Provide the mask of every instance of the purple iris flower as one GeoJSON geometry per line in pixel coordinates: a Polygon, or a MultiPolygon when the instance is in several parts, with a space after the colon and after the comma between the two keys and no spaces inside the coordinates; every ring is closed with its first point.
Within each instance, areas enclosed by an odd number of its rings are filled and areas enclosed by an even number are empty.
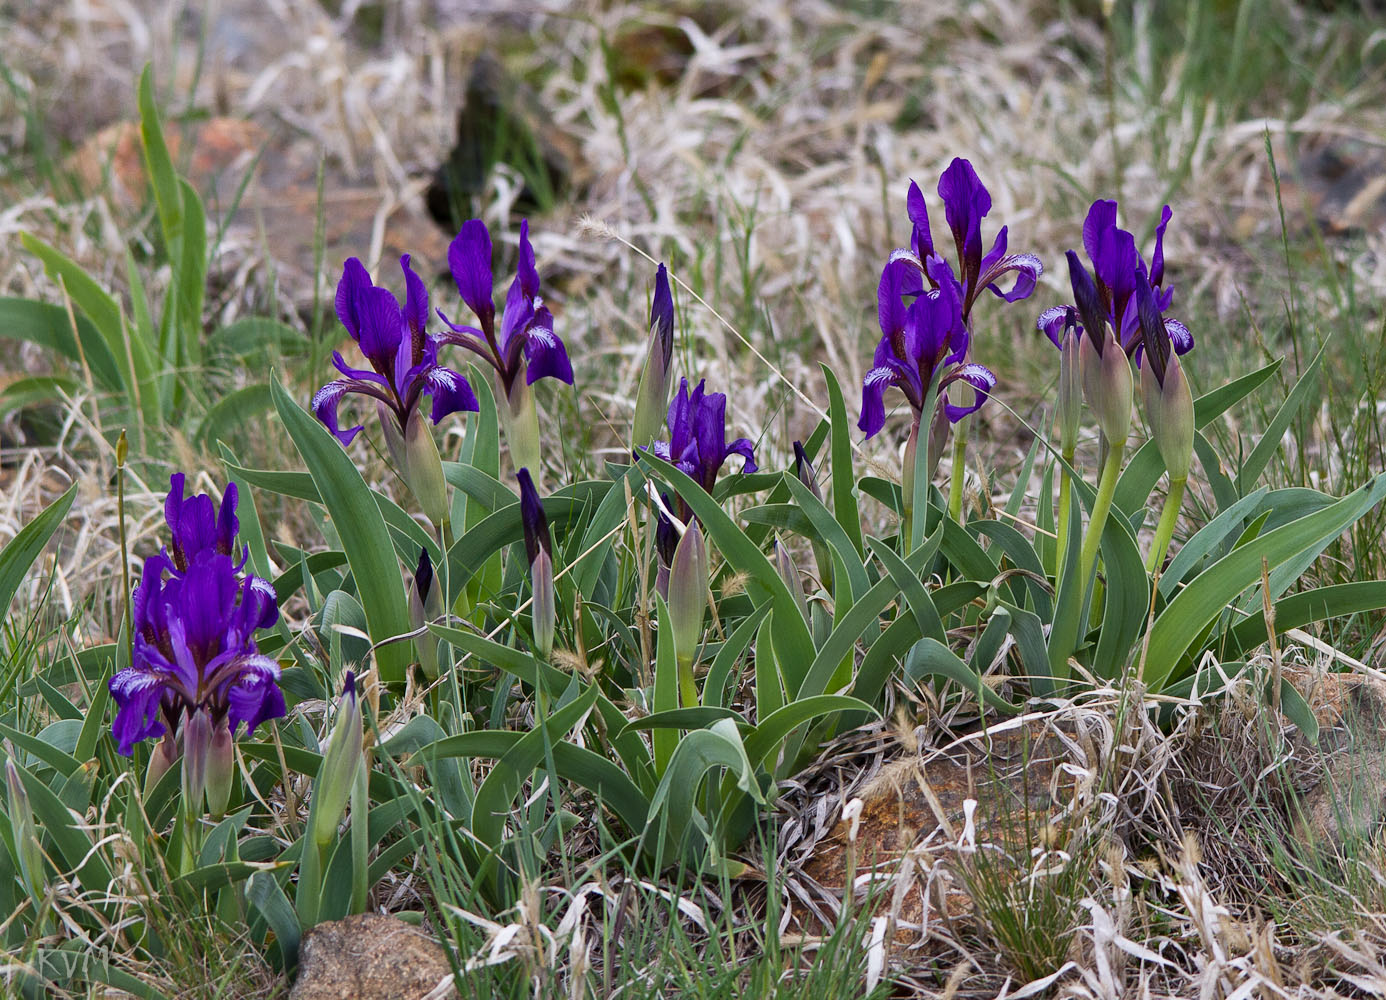
{"type": "Polygon", "coordinates": [[[706,393],[703,379],[690,394],[687,378],[681,378],[679,391],[669,405],[666,421],[671,439],[667,442],[656,442],[651,446],[654,454],[678,467],[711,493],[720,469],[731,455],[743,457],[742,473],[751,473],[757,470],[752,444],[749,439],[740,438],[727,445],[725,434],[726,395],[722,393],[706,393]]]}
{"type": "Polygon", "coordinates": [[[527,219],[521,222],[517,273],[509,288],[498,327],[496,321],[494,301],[491,239],[487,227],[479,220],[466,221],[448,249],[449,266],[464,303],[476,317],[478,326],[453,324],[439,309],[439,315],[451,330],[440,335],[441,342],[457,344],[473,351],[496,370],[506,394],[523,371],[527,386],[544,377],[553,377],[569,385],[573,383],[572,368],[562,341],[553,331],[553,316],[539,295],[540,284],[532,246],[529,240],[527,219]]]}
{"type": "MultiPolygon", "coordinates": [[[[922,420],[926,394],[936,377],[947,420],[955,422],[980,408],[997,382],[993,373],[983,365],[965,362],[970,339],[961,310],[958,284],[944,280],[936,288],[919,295],[906,307],[898,290],[911,280],[912,264],[897,258],[886,265],[878,293],[878,317],[883,335],[876,349],[874,365],[864,378],[860,428],[869,438],[880,431],[885,422],[884,391],[892,385],[901,389],[915,412],[916,420],[922,420]],[[969,407],[946,402],[946,387],[955,381],[963,381],[975,390],[975,400],[969,407]]],[[[939,257],[932,257],[935,267],[945,266],[939,257]]]]}
{"type": "MultiPolygon", "coordinates": [[[[1111,326],[1126,353],[1139,361],[1144,347],[1135,292],[1142,279],[1151,287],[1157,312],[1163,313],[1173,302],[1174,288],[1163,286],[1164,270],[1163,237],[1173,213],[1167,204],[1162,210],[1149,266],[1136,247],[1134,236],[1116,225],[1117,201],[1097,200],[1091,206],[1083,227],[1084,247],[1093,266],[1091,283],[1096,299],[1087,307],[1080,301],[1077,309],[1085,327],[1092,327],[1100,319],[1111,326]]],[[[1055,306],[1042,312],[1036,327],[1060,347],[1070,306],[1055,306]]],[[[1194,345],[1192,334],[1180,321],[1168,317],[1163,322],[1174,352],[1180,355],[1187,353],[1194,345]]],[[[1086,270],[1070,250],[1070,271],[1086,270]]]]}
{"type": "Polygon", "coordinates": [[[162,580],[162,566],[149,559],[134,597],[134,629],[133,664],[110,678],[109,689],[118,706],[113,729],[120,753],[129,756],[135,743],[176,730],[183,719],[200,709],[206,710],[214,727],[224,723],[233,736],[243,721],[251,733],[260,722],[285,715],[284,697],[278,687],[279,664],[259,652],[252,636],[260,623],[277,618],[277,605],[252,578],[240,578],[228,556],[207,550],[198,556],[182,576],[162,580]]]}
{"type": "Polygon", "coordinates": [[[410,255],[404,254],[400,260],[407,290],[404,307],[388,289],[375,286],[360,259],[347,259],[336,293],[337,315],[370,364],[372,370],[349,368],[339,352],[333,352],[333,364],[346,378],[326,383],[314,396],[311,406],[313,413],[344,445],[350,442],[363,426],[341,430],[338,425],[338,407],[344,394],[355,393],[375,398],[396,417],[401,435],[406,433],[410,418],[424,393],[432,397],[431,421],[435,424],[451,412],[479,410],[478,401],[465,377],[437,363],[438,339],[426,332],[428,301],[425,285],[410,267],[410,255]]]}
{"type": "Polygon", "coordinates": [[[1001,227],[990,250],[984,254],[981,223],[991,210],[991,198],[969,161],[956,157],[939,178],[938,193],[944,205],[945,219],[954,237],[959,270],[957,274],[935,248],[923,193],[915,182],[911,181],[907,197],[907,212],[912,224],[911,249],[894,251],[891,261],[907,261],[914,266],[902,281],[900,292],[908,296],[922,291],[925,283],[937,290],[945,282],[953,285],[960,301],[963,320],[970,328],[971,310],[984,287],[1009,303],[1029,297],[1044,269],[1041,261],[1030,253],[1007,253],[1008,227],[1001,227]],[[1010,272],[1017,277],[1010,291],[1003,291],[997,283],[1010,272]]]}

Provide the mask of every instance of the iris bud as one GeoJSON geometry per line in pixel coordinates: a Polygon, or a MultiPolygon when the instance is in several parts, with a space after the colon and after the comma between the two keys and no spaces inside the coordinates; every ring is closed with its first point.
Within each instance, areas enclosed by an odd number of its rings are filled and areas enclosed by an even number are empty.
{"type": "Polygon", "coordinates": [[[310,833],[315,844],[322,850],[330,842],[343,813],[364,754],[364,735],[354,673],[347,671],[337,711],[337,717],[324,754],[315,786],[310,833]]]}
{"type": "Polygon", "coordinates": [[[1129,360],[1105,323],[1101,335],[1105,338],[1103,351],[1099,353],[1091,337],[1082,338],[1080,350],[1080,364],[1085,397],[1107,441],[1115,448],[1124,446],[1129,432],[1133,391],[1133,383],[1129,360]]]}
{"type": "Polygon", "coordinates": [[[692,661],[701,636],[708,592],[708,557],[701,530],[696,520],[691,520],[678,544],[670,571],[668,604],[677,658],[681,661],[692,661]]]}
{"type": "MultiPolygon", "coordinates": [[[[409,607],[411,623],[415,629],[422,628],[427,621],[437,616],[441,607],[440,589],[433,586],[434,573],[427,547],[421,547],[419,559],[415,569],[413,585],[409,589],[409,607]]],[[[429,633],[423,633],[414,642],[424,674],[431,680],[439,676],[438,641],[429,633]]]]}
{"type": "Polygon", "coordinates": [[[1142,277],[1137,281],[1135,293],[1144,351],[1141,379],[1144,402],[1152,437],[1165,463],[1172,481],[1186,480],[1191,462],[1194,426],[1193,403],[1190,390],[1177,354],[1174,350],[1148,280],[1142,277]]]}
{"type": "Polygon", "coordinates": [[[405,440],[403,472],[407,482],[427,517],[435,525],[442,525],[450,517],[445,479],[438,450],[431,431],[417,411],[410,415],[405,440]]]}
{"type": "Polygon", "coordinates": [[[514,379],[506,398],[506,405],[500,407],[500,413],[510,451],[512,466],[518,468],[540,469],[539,431],[536,404],[531,390],[524,377],[514,379]]]}
{"type": "Polygon", "coordinates": [[[809,608],[801,577],[790,552],[777,538],[775,542],[775,563],[777,572],[790,592],[794,597],[806,622],[809,620],[809,608]]]}
{"type": "Polygon", "coordinates": [[[201,808],[206,789],[208,761],[212,739],[212,723],[206,710],[199,708],[186,719],[183,729],[184,746],[182,779],[185,802],[188,809],[197,810],[201,808]]]}
{"type": "Polygon", "coordinates": [[[551,653],[556,625],[556,612],[551,535],[543,507],[528,469],[522,467],[519,472],[521,514],[527,555],[530,563],[532,600],[531,609],[532,632],[536,652],[546,660],[551,653]]]}
{"type": "Polygon", "coordinates": [[[673,342],[673,305],[666,267],[661,263],[658,269],[650,315],[649,348],[637,392],[633,428],[633,446],[648,445],[661,431],[668,402],[673,342]]]}
{"type": "Polygon", "coordinates": [[[793,445],[795,456],[795,469],[796,477],[808,488],[815,498],[822,502],[823,496],[815,469],[811,462],[801,441],[795,441],[793,445]]]}
{"type": "Polygon", "coordinates": [[[209,814],[215,819],[220,819],[228,807],[234,775],[234,754],[232,734],[226,725],[216,726],[213,732],[206,764],[206,796],[209,814]]]}
{"type": "Polygon", "coordinates": [[[144,789],[146,796],[177,760],[180,751],[176,737],[171,733],[167,733],[159,741],[151,754],[146,773],[144,784],[144,789]]]}

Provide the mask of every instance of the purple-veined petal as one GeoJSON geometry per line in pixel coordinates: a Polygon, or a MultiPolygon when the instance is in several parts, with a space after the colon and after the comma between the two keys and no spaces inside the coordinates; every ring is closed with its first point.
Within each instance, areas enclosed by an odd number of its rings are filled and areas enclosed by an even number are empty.
{"type": "Polygon", "coordinates": [[[225,694],[228,709],[226,719],[233,738],[240,723],[245,722],[247,735],[251,735],[260,723],[283,716],[287,713],[283,695],[277,683],[280,673],[279,665],[271,658],[257,653],[244,657],[237,675],[228,685],[225,694]]]}
{"type": "Polygon", "coordinates": [[[1036,322],[1037,329],[1049,338],[1057,348],[1062,349],[1062,338],[1063,332],[1070,319],[1070,315],[1076,312],[1072,306],[1053,306],[1041,313],[1036,322]]]}
{"type": "Polygon", "coordinates": [[[894,256],[884,267],[878,287],[878,322],[883,335],[891,341],[893,347],[900,347],[900,337],[905,327],[907,307],[903,296],[921,293],[923,288],[920,266],[910,255],[894,256]]]}
{"type": "Polygon", "coordinates": [[[1068,250],[1066,254],[1076,309],[1081,319],[1083,327],[1100,355],[1107,339],[1107,314],[1099,292],[1091,276],[1074,250],[1068,250]]]}
{"type": "Polygon", "coordinates": [[[574,378],[570,361],[562,340],[554,333],[552,316],[546,306],[540,306],[525,337],[524,348],[526,360],[526,383],[531,385],[540,378],[551,377],[569,385],[573,384],[574,378]]]}
{"type": "Polygon", "coordinates": [[[353,257],[344,262],[343,273],[336,290],[335,305],[337,316],[352,338],[359,341],[361,330],[361,304],[364,293],[373,287],[373,283],[368,272],[358,258],[353,257]]]}
{"type": "Polygon", "coordinates": [[[435,425],[444,417],[452,413],[466,411],[479,412],[479,402],[467,379],[453,370],[440,366],[434,366],[423,374],[424,391],[431,395],[432,403],[430,418],[435,425]]]}
{"type": "Polygon", "coordinates": [[[979,284],[1007,302],[1015,302],[1029,297],[1036,287],[1038,279],[1043,273],[1043,264],[1036,255],[1025,253],[1005,255],[988,268],[984,268],[979,284]],[[995,282],[1008,273],[1015,273],[1017,279],[1009,292],[1002,291],[995,282]]]}
{"type": "Polygon", "coordinates": [[[492,242],[487,227],[479,220],[466,221],[448,248],[448,261],[450,270],[463,301],[478,319],[483,329],[489,328],[494,318],[492,259],[492,242]]]}
{"type": "Polygon", "coordinates": [[[758,467],[755,461],[752,442],[746,438],[738,438],[727,447],[726,456],[737,455],[745,459],[741,471],[743,473],[753,473],[757,471],[758,467]]]}
{"type": "Polygon", "coordinates": [[[349,366],[339,351],[334,350],[332,360],[333,366],[350,381],[358,381],[374,383],[387,390],[392,388],[387,378],[371,369],[360,369],[349,366]]]}
{"type": "Polygon", "coordinates": [[[925,199],[917,183],[911,180],[907,195],[907,214],[912,224],[911,247],[915,255],[922,260],[934,254],[934,248],[925,199]]]}
{"type": "Polygon", "coordinates": [[[315,394],[310,405],[311,411],[344,446],[349,445],[356,435],[363,429],[363,424],[343,430],[338,426],[338,410],[341,398],[347,392],[360,384],[345,380],[334,380],[321,387],[315,394]]]}
{"type": "Polygon", "coordinates": [[[272,627],[279,617],[278,598],[272,584],[260,577],[253,575],[247,575],[241,597],[243,607],[248,609],[248,618],[252,620],[254,628],[263,629],[272,627]]]}
{"type": "Polygon", "coordinates": [[[528,329],[534,318],[534,300],[524,294],[520,279],[516,276],[509,288],[497,337],[497,343],[503,356],[509,354],[516,337],[528,329]]]}
{"type": "Polygon", "coordinates": [[[996,378],[990,370],[980,364],[972,363],[957,367],[945,375],[941,383],[940,392],[945,391],[947,385],[960,380],[975,389],[975,399],[971,405],[955,405],[950,402],[945,402],[945,412],[948,420],[953,423],[974,412],[986,401],[996,384],[996,378]]]}
{"type": "Polygon", "coordinates": [[[161,736],[167,730],[159,715],[160,700],[165,690],[165,682],[157,673],[128,666],[111,677],[108,682],[108,689],[117,706],[112,729],[119,753],[124,756],[131,756],[134,744],[148,738],[161,736]]]}
{"type": "Polygon", "coordinates": [[[1163,322],[1165,330],[1176,354],[1182,355],[1194,348],[1194,339],[1191,333],[1183,323],[1176,319],[1166,318],[1163,322]]]}
{"type": "MultiPolygon", "coordinates": [[[[696,399],[693,411],[693,429],[696,442],[699,471],[698,478],[706,490],[710,491],[726,455],[725,428],[726,394],[706,391],[700,399],[696,399]]],[[[700,381],[699,390],[703,388],[704,383],[700,381]]]]}
{"type": "Polygon", "coordinates": [[[888,367],[877,367],[867,372],[864,378],[861,414],[858,425],[868,439],[880,431],[885,422],[884,393],[886,388],[897,383],[897,372],[888,367]]]}

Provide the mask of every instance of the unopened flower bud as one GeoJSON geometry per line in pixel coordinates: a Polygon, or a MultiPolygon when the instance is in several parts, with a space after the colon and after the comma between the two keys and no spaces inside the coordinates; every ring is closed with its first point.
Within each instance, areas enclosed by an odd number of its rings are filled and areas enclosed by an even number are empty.
{"type": "Polygon", "coordinates": [[[1110,331],[1103,325],[1104,348],[1100,354],[1091,337],[1082,338],[1080,353],[1080,364],[1085,397],[1104,435],[1113,448],[1124,447],[1130,425],[1133,389],[1130,365],[1126,355],[1110,331]]]}
{"type": "Polygon", "coordinates": [[[364,735],[354,673],[347,671],[335,721],[314,787],[311,833],[314,842],[321,850],[330,842],[345,809],[357,771],[363,760],[364,735]]]}
{"type": "Polygon", "coordinates": [[[212,739],[212,722],[206,710],[199,708],[186,718],[183,727],[184,746],[182,780],[186,807],[190,810],[201,811],[206,789],[208,762],[212,739]]]}
{"type": "Polygon", "coordinates": [[[671,566],[669,584],[669,612],[674,639],[676,654],[680,660],[692,660],[701,637],[704,615],[708,598],[708,557],[701,530],[696,520],[691,520],[679,542],[671,566]]]}
{"type": "Polygon", "coordinates": [[[795,473],[797,478],[808,488],[815,498],[821,502],[823,497],[814,466],[809,459],[806,451],[801,441],[794,441],[793,446],[795,457],[795,473]]]}
{"type": "Polygon", "coordinates": [[[1192,396],[1177,355],[1171,355],[1162,386],[1149,364],[1143,366],[1141,378],[1145,409],[1151,428],[1151,433],[1172,480],[1186,480],[1190,469],[1193,446],[1194,416],[1192,396]]]}
{"type": "Polygon", "coordinates": [[[403,476],[427,517],[435,525],[442,525],[449,517],[447,490],[440,457],[431,430],[417,411],[410,415],[404,441],[403,476]]]}
{"type": "Polygon", "coordinates": [[[631,444],[638,447],[649,444],[661,431],[667,407],[673,344],[673,304],[666,266],[661,263],[658,268],[650,316],[649,348],[637,392],[631,444]]]}
{"type": "Polygon", "coordinates": [[[157,743],[149,759],[144,782],[144,791],[146,796],[177,760],[180,752],[178,740],[172,732],[168,732],[157,743]]]}
{"type": "Polygon", "coordinates": [[[532,601],[532,630],[536,651],[546,660],[552,650],[556,618],[551,534],[541,501],[528,469],[522,467],[517,474],[520,486],[520,504],[526,551],[530,566],[532,601]]]}
{"type": "MultiPolygon", "coordinates": [[[[430,620],[436,617],[442,607],[438,588],[434,586],[434,573],[427,547],[421,547],[419,559],[415,569],[413,583],[409,590],[409,608],[411,623],[415,629],[421,628],[430,620]]],[[[438,642],[430,633],[423,633],[416,638],[415,645],[421,668],[430,680],[435,679],[439,673],[438,642]]]]}
{"type": "Polygon", "coordinates": [[[206,798],[209,812],[214,819],[220,819],[226,811],[230,798],[234,775],[234,746],[231,732],[226,725],[216,726],[212,734],[206,768],[206,798]]]}
{"type": "Polygon", "coordinates": [[[809,608],[801,577],[791,554],[786,546],[777,538],[775,542],[775,563],[777,572],[794,598],[806,622],[809,620],[809,608]]]}
{"type": "Polygon", "coordinates": [[[515,378],[506,397],[506,404],[500,407],[500,414],[510,452],[512,465],[515,469],[526,468],[538,471],[540,467],[539,430],[536,405],[532,391],[524,378],[515,378]]]}

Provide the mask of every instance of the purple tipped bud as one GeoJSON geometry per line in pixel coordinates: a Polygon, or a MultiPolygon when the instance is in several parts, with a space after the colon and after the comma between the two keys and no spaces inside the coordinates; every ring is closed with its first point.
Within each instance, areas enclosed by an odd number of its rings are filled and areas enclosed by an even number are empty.
{"type": "Polygon", "coordinates": [[[354,673],[348,670],[345,677],[342,694],[338,704],[336,720],[315,782],[310,824],[310,833],[315,844],[321,849],[329,843],[343,814],[358,770],[364,760],[364,735],[354,673]]]}
{"type": "Polygon", "coordinates": [[[1091,276],[1075,251],[1069,250],[1066,254],[1069,266],[1071,285],[1077,310],[1094,350],[1100,355],[1105,353],[1106,331],[1108,327],[1106,319],[1107,311],[1103,305],[1101,296],[1091,276]]]}
{"type": "Polygon", "coordinates": [[[689,524],[678,544],[670,569],[668,610],[670,616],[676,654],[680,661],[692,662],[701,636],[705,611],[708,599],[708,557],[701,530],[694,519],[689,524]]]}
{"type": "Polygon", "coordinates": [[[1173,355],[1169,338],[1152,287],[1144,274],[1137,273],[1136,278],[1135,296],[1141,336],[1140,342],[1144,355],[1157,380],[1163,384],[1169,360],[1173,355]]]}
{"type": "Polygon", "coordinates": [[[552,650],[556,626],[556,602],[554,586],[552,561],[548,553],[541,549],[531,564],[532,603],[531,607],[532,631],[536,653],[543,659],[548,660],[552,650]]]}
{"type": "Polygon", "coordinates": [[[421,546],[419,557],[414,574],[414,592],[421,605],[426,605],[434,578],[434,572],[430,556],[426,546],[421,546]]]}
{"type": "Polygon", "coordinates": [[[552,558],[551,538],[547,519],[540,499],[528,468],[521,468],[516,475],[520,485],[520,497],[521,513],[527,557],[531,566],[541,550],[552,558]]]}
{"type": "Polygon", "coordinates": [[[658,269],[650,317],[650,337],[647,355],[637,392],[632,434],[634,446],[645,446],[659,434],[667,406],[669,390],[673,343],[673,303],[666,268],[661,262],[658,269]]]}
{"type": "Polygon", "coordinates": [[[672,506],[667,493],[661,493],[662,506],[657,508],[655,543],[663,567],[671,566],[678,545],[680,536],[672,520],[667,512],[672,506]]]}
{"type": "Polygon", "coordinates": [[[793,444],[795,456],[795,470],[796,476],[821,503],[823,498],[815,469],[808,457],[802,442],[796,440],[793,444]]]}

